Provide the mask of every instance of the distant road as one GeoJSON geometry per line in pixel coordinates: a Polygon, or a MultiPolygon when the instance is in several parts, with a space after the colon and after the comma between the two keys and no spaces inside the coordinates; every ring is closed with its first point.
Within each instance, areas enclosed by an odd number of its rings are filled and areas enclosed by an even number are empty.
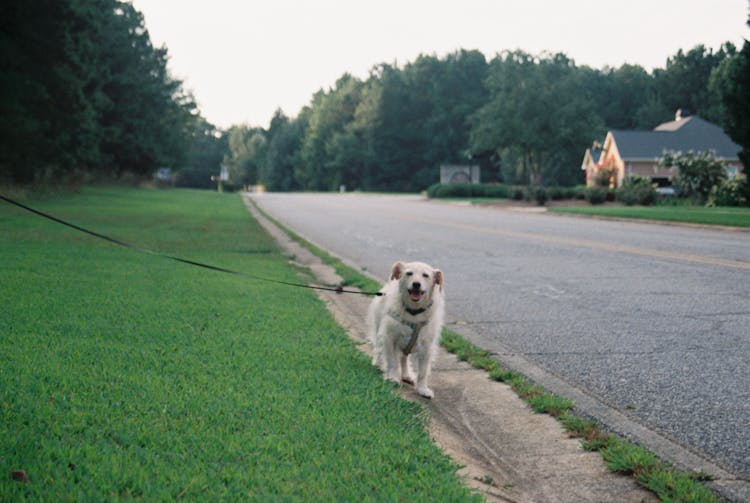
{"type": "Polygon", "coordinates": [[[306,239],[384,280],[394,260],[422,260],[444,270],[451,327],[484,348],[496,352],[500,360],[513,368],[529,361],[531,377],[556,392],[560,381],[592,402],[575,400],[594,417],[607,408],[698,453],[750,481],[750,233],[632,222],[608,221],[424,201],[417,196],[385,196],[344,194],[263,194],[253,198],[264,210],[306,239]]]}

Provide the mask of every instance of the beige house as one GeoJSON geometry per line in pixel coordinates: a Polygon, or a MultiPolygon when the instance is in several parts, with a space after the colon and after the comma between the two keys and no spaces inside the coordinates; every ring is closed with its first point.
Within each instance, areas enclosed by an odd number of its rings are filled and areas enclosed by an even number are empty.
{"type": "Polygon", "coordinates": [[[731,140],[721,128],[696,116],[686,116],[678,110],[674,121],[661,124],[652,131],[622,130],[611,130],[607,133],[604,142],[586,150],[581,168],[586,172],[586,186],[592,186],[607,182],[613,188],[621,185],[626,177],[636,176],[650,178],[661,187],[671,187],[673,177],[678,173],[671,168],[666,169],[658,167],[658,159],[666,152],[713,151],[715,156],[726,163],[729,176],[735,176],[744,170],[738,155],[742,148],[731,140]]]}

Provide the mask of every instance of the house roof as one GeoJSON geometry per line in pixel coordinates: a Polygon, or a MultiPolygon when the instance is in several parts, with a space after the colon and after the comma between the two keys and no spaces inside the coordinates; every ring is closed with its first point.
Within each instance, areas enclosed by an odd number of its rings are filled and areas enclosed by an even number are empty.
{"type": "Polygon", "coordinates": [[[691,116],[662,124],[651,131],[611,130],[622,160],[649,159],[654,159],[662,156],[665,150],[683,152],[713,150],[717,157],[724,159],[737,159],[742,147],[732,141],[720,127],[695,116],[691,116]]]}

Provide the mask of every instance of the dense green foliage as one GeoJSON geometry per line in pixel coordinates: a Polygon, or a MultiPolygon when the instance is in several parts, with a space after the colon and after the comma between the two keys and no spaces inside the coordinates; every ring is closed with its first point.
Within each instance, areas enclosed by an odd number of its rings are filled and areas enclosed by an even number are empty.
{"type": "Polygon", "coordinates": [[[404,65],[377,63],[364,80],[344,73],[330,89],[320,89],[294,118],[278,110],[267,127],[237,125],[223,133],[201,118],[189,93],[167,71],[167,50],[152,46],[142,15],[125,0],[41,0],[33,3],[9,0],[0,9],[0,182],[19,183],[129,174],[148,177],[159,167],[172,167],[177,186],[210,187],[222,161],[229,166],[234,185],[263,184],[272,190],[368,190],[417,191],[438,182],[440,164],[479,164],[484,181],[520,185],[569,186],[584,182],[580,164],[584,149],[603,136],[606,129],[649,129],[672,118],[677,107],[688,110],[724,127],[743,148],[746,162],[750,144],[750,74],[750,43],[739,51],[729,42],[715,51],[700,45],[669,58],[664,67],[649,72],[637,65],[598,69],[580,66],[563,54],[532,55],[521,51],[502,51],[489,60],[478,50],[459,50],[444,56],[422,55],[404,65]]]}
{"type": "Polygon", "coordinates": [[[622,185],[615,190],[615,194],[616,200],[623,203],[629,207],[636,204],[646,206],[650,205],[657,201],[658,194],[651,179],[639,177],[630,177],[625,179],[622,185]]]}
{"type": "Polygon", "coordinates": [[[586,71],[577,68],[571,60],[560,54],[539,59],[520,52],[514,52],[498,56],[492,61],[487,82],[491,99],[472,116],[471,151],[477,153],[487,153],[499,157],[500,177],[532,185],[551,184],[572,185],[580,181],[580,163],[582,149],[604,132],[604,122],[597,113],[593,93],[585,88],[586,71]]]}
{"type": "Polygon", "coordinates": [[[485,199],[506,199],[532,201],[543,204],[547,201],[553,201],[579,199],[584,199],[585,186],[565,187],[545,187],[523,186],[514,186],[498,183],[480,184],[462,183],[453,183],[445,184],[437,183],[429,187],[426,192],[429,198],[460,198],[485,199]]]}
{"type": "Polygon", "coordinates": [[[712,152],[695,152],[676,153],[666,152],[659,161],[659,166],[670,168],[670,167],[678,169],[678,175],[673,182],[680,196],[695,198],[698,203],[705,203],[713,187],[718,187],[727,179],[726,168],[723,162],[715,158],[712,152]]]}
{"type": "Polygon", "coordinates": [[[210,178],[219,174],[221,165],[228,150],[228,139],[226,135],[204,119],[196,116],[187,138],[189,146],[184,161],[175,166],[176,170],[174,181],[175,185],[180,187],[209,188],[215,187],[215,182],[210,178]]]}
{"type": "Polygon", "coordinates": [[[128,2],[117,0],[43,0],[36,2],[4,1],[0,13],[0,129],[0,181],[22,183],[96,176],[117,177],[126,173],[138,176],[149,175],[162,166],[177,168],[194,164],[196,160],[189,158],[192,145],[216,136],[199,116],[192,98],[167,71],[167,50],[152,46],[142,15],[128,2]]]}
{"type": "MultiPolygon", "coordinates": [[[[170,501],[310,501],[467,501],[472,497],[455,475],[456,467],[430,442],[421,406],[401,399],[340,328],[314,293],[193,267],[115,246],[8,205],[0,205],[3,238],[0,242],[0,438],[0,501],[100,501],[119,500],[170,501]],[[10,473],[24,471],[27,482],[13,480],[10,473]]],[[[204,191],[144,191],[120,189],[86,189],[80,194],[29,203],[88,228],[159,251],[290,282],[301,279],[267,234],[251,219],[237,196],[204,191]]]]}
{"type": "Polygon", "coordinates": [[[707,199],[706,206],[750,206],[750,182],[747,177],[739,177],[731,179],[725,180],[720,184],[712,187],[707,199]]]}
{"type": "Polygon", "coordinates": [[[498,53],[489,63],[480,52],[461,50],[443,57],[422,55],[402,67],[388,64],[376,65],[365,80],[344,74],[331,89],[318,91],[294,119],[278,110],[268,129],[237,126],[230,131],[230,152],[227,161],[245,183],[262,183],[272,190],[337,190],[342,185],[348,189],[409,191],[422,190],[437,182],[440,164],[480,164],[484,181],[551,186],[583,183],[580,161],[585,148],[604,135],[605,128],[648,129],[673,118],[676,108],[686,108],[700,116],[736,131],[735,140],[746,146],[750,141],[740,139],[750,114],[735,115],[735,101],[746,99],[741,82],[746,55],[727,43],[715,52],[700,45],[669,58],[665,67],[649,73],[636,64],[599,70],[577,65],[563,54],[532,55],[519,51],[498,53]]]}
{"type": "MultiPolygon", "coordinates": [[[[750,168],[750,41],[745,40],[741,51],[721,61],[711,75],[709,84],[711,94],[720,97],[719,114],[723,119],[722,123],[733,140],[744,147],[740,157],[746,167],[750,168]]],[[[746,24],[750,25],[750,15],[746,24]]]]}

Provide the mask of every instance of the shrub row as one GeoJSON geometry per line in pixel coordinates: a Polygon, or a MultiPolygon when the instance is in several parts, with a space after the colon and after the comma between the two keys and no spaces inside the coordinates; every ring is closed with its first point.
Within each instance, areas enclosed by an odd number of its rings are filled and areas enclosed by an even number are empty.
{"type": "Polygon", "coordinates": [[[615,199],[623,203],[628,206],[637,205],[635,204],[646,206],[650,205],[656,202],[658,198],[658,194],[653,183],[650,179],[639,177],[633,177],[625,180],[621,187],[615,189],[615,199]]]}
{"type": "Polygon", "coordinates": [[[714,185],[711,189],[707,201],[706,206],[750,206],[750,181],[746,178],[733,178],[735,179],[725,180],[718,186],[714,185]]]}
{"type": "Polygon", "coordinates": [[[548,200],[585,199],[585,190],[584,186],[568,187],[544,187],[522,186],[499,184],[481,184],[459,183],[445,184],[437,183],[427,188],[427,195],[431,198],[492,198],[509,199],[521,201],[535,201],[540,204],[545,204],[548,200]]]}
{"type": "MultiPolygon", "coordinates": [[[[571,200],[585,200],[594,205],[610,201],[617,201],[629,206],[634,205],[648,206],[656,203],[660,199],[653,183],[647,178],[633,177],[625,180],[622,186],[614,190],[603,187],[587,187],[583,186],[567,187],[543,187],[496,184],[479,184],[461,183],[445,184],[437,183],[426,189],[429,198],[486,198],[509,199],[519,201],[533,201],[542,206],[548,201],[571,200]]],[[[750,206],[750,183],[745,177],[722,181],[720,185],[712,187],[706,206],[750,206]]],[[[699,205],[704,201],[698,201],[699,205]]]]}

